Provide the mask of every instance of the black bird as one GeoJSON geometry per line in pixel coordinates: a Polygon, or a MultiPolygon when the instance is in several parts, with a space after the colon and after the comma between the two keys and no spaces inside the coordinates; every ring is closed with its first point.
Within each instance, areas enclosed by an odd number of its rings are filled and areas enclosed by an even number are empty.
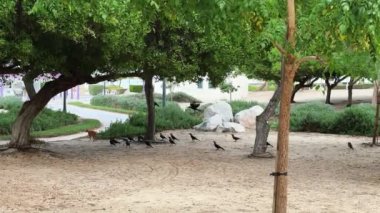
{"type": "Polygon", "coordinates": [[[272,145],[268,142],[266,142],[266,145],[269,146],[273,147],[273,145],[272,145]]]}
{"type": "Polygon", "coordinates": [[[242,139],[238,137],[237,137],[233,134],[231,134],[231,135],[234,140],[235,143],[236,141],[242,139]]]}
{"type": "Polygon", "coordinates": [[[198,108],[200,105],[200,103],[195,102],[191,102],[189,107],[187,108],[190,108],[194,110],[194,111],[198,111],[196,110],[200,111],[199,110],[198,108]]]}
{"type": "Polygon", "coordinates": [[[195,137],[192,133],[189,133],[190,136],[193,142],[194,141],[196,140],[201,141],[199,139],[195,137]]]}
{"type": "Polygon", "coordinates": [[[144,140],[144,137],[141,135],[139,135],[138,138],[138,142],[140,142],[144,140]]]}
{"type": "Polygon", "coordinates": [[[174,144],[176,144],[174,140],[170,137],[169,136],[169,140],[170,144],[176,145],[174,144]]]}
{"type": "Polygon", "coordinates": [[[125,142],[126,146],[128,146],[130,149],[130,142],[128,138],[123,138],[121,139],[125,142]]]}
{"type": "Polygon", "coordinates": [[[134,141],[134,138],[130,136],[125,137],[130,141],[134,141]]]}
{"type": "Polygon", "coordinates": [[[349,143],[348,141],[348,147],[353,150],[354,150],[353,146],[350,141],[349,143]]]}
{"type": "Polygon", "coordinates": [[[153,147],[149,141],[148,140],[144,140],[144,142],[148,147],[153,148],[153,147]]]}
{"type": "Polygon", "coordinates": [[[170,133],[170,137],[174,140],[179,140],[179,139],[175,137],[172,133],[170,133]]]}
{"type": "Polygon", "coordinates": [[[114,145],[121,143],[113,138],[111,138],[109,142],[110,142],[111,145],[116,146],[114,145]]]}
{"type": "Polygon", "coordinates": [[[219,145],[214,141],[213,140],[214,146],[215,146],[217,150],[222,149],[224,152],[225,150],[225,149],[219,145]]]}
{"type": "Polygon", "coordinates": [[[159,107],[160,105],[156,102],[154,100],[154,106],[155,106],[159,107]]]}
{"type": "Polygon", "coordinates": [[[160,138],[163,140],[167,139],[161,132],[160,134],[160,138]]]}

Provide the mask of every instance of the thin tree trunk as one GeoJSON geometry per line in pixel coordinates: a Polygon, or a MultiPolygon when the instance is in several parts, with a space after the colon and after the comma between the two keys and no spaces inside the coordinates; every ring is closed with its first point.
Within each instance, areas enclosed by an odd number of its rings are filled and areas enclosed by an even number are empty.
{"type": "Polygon", "coordinates": [[[274,115],[277,104],[278,106],[280,95],[280,86],[278,85],[273,95],[265,109],[260,115],[256,117],[256,134],[254,148],[252,154],[249,156],[256,157],[263,157],[267,156],[265,155],[267,148],[267,140],[270,129],[270,124],[269,126],[268,120],[274,115]]]}
{"type": "Polygon", "coordinates": [[[375,145],[377,142],[378,133],[379,121],[379,111],[380,105],[378,102],[376,106],[376,111],[374,127],[372,141],[372,145],[375,145]]]}
{"type": "Polygon", "coordinates": [[[67,91],[64,91],[63,94],[63,112],[65,112],[66,114],[67,110],[67,91]]]}
{"type": "Polygon", "coordinates": [[[303,84],[299,83],[300,84],[295,85],[291,96],[291,103],[295,103],[294,99],[297,92],[302,88],[303,88],[303,84]]]}
{"type": "MultiPolygon", "coordinates": [[[[288,53],[285,57],[285,62],[284,71],[281,76],[281,96],[279,120],[278,139],[275,171],[274,176],[274,180],[273,213],[287,213],[287,181],[288,159],[289,125],[290,127],[290,115],[291,93],[292,95],[294,77],[297,70],[295,70],[295,60],[294,56],[288,53]]],[[[295,9],[295,4],[294,0],[287,0],[287,34],[286,39],[293,48],[295,47],[296,16],[295,9]]]]}
{"type": "Polygon", "coordinates": [[[355,79],[356,78],[352,78],[351,76],[349,83],[348,81],[348,88],[347,86],[348,92],[348,100],[347,107],[350,107],[352,105],[353,89],[354,85],[361,79],[360,77],[355,79]]]}
{"type": "Polygon", "coordinates": [[[12,127],[12,136],[9,145],[10,148],[24,149],[31,147],[30,138],[30,130],[33,120],[46,105],[49,101],[52,98],[59,93],[79,84],[79,83],[72,79],[62,77],[62,78],[46,83],[42,89],[32,98],[24,103],[12,127]]]}
{"type": "Polygon", "coordinates": [[[330,86],[326,86],[327,88],[326,95],[326,99],[325,103],[328,104],[332,104],[331,101],[331,95],[332,87],[330,86]]]}
{"type": "Polygon", "coordinates": [[[154,96],[153,77],[154,76],[149,75],[147,76],[146,76],[144,80],[145,80],[144,89],[146,98],[147,106],[147,110],[148,114],[147,117],[147,128],[146,130],[145,139],[150,140],[154,140],[155,130],[155,115],[154,96]]]}

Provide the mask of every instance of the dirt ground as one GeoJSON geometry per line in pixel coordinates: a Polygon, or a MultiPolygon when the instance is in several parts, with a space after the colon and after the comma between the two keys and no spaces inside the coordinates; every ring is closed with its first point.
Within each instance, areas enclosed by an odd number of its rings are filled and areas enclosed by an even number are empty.
{"type": "MultiPolygon", "coordinates": [[[[268,175],[274,171],[274,159],[251,159],[247,157],[252,149],[254,133],[237,134],[244,139],[234,143],[229,134],[219,133],[194,132],[202,141],[192,143],[188,134],[194,130],[173,131],[180,140],[177,145],[159,144],[150,149],[141,144],[132,144],[130,150],[124,146],[113,147],[106,141],[97,141],[92,143],[85,139],[60,142],[51,142],[41,147],[58,153],[53,155],[46,153],[17,153],[0,155],[0,212],[151,212],[271,212],[273,189],[273,177],[268,175]],[[215,151],[211,140],[216,140],[227,151],[215,151]]],[[[369,142],[371,138],[303,133],[292,133],[290,139],[289,186],[288,212],[324,212],[335,213],[364,212],[373,213],[380,212],[380,148],[367,148],[360,145],[364,142],[369,142]],[[348,149],[347,145],[349,141],[353,143],[355,150],[348,149]]],[[[276,132],[270,134],[270,141],[275,146],[276,132]]],[[[274,154],[274,148],[268,149],[274,154]]]]}

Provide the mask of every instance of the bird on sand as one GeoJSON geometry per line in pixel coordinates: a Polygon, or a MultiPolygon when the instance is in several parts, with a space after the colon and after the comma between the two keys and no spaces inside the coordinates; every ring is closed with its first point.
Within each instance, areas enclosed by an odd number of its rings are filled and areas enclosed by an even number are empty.
{"type": "Polygon", "coordinates": [[[170,137],[174,140],[179,140],[179,139],[175,137],[172,133],[170,133],[170,137]]]}
{"type": "Polygon", "coordinates": [[[130,136],[126,136],[126,138],[130,141],[134,141],[134,138],[130,136]]]}
{"type": "Polygon", "coordinates": [[[195,102],[191,102],[189,107],[187,108],[190,108],[194,110],[195,111],[199,111],[198,107],[200,106],[200,103],[195,102]]]}
{"type": "Polygon", "coordinates": [[[130,149],[130,140],[127,138],[121,138],[125,143],[127,148],[128,146],[130,149]]]}
{"type": "Polygon", "coordinates": [[[113,138],[111,138],[110,141],[109,141],[112,146],[117,146],[115,145],[121,143],[113,138]]]}
{"type": "Polygon", "coordinates": [[[140,135],[138,137],[138,142],[140,142],[144,140],[144,136],[140,135]]]}
{"type": "Polygon", "coordinates": [[[167,139],[166,136],[164,136],[161,132],[160,134],[160,138],[163,140],[167,139]]]}
{"type": "Polygon", "coordinates": [[[194,141],[196,140],[201,141],[191,133],[189,133],[190,136],[193,142],[194,141]]]}
{"type": "Polygon", "coordinates": [[[217,150],[222,149],[224,151],[226,150],[218,144],[214,141],[213,140],[214,146],[215,146],[217,150]]]}
{"type": "Polygon", "coordinates": [[[232,137],[235,143],[238,139],[239,140],[242,138],[237,137],[233,134],[231,134],[232,137]]]}
{"type": "Polygon", "coordinates": [[[348,147],[353,150],[354,150],[353,146],[351,142],[348,142],[348,147]]]}
{"type": "Polygon", "coordinates": [[[169,136],[169,140],[170,144],[176,145],[174,144],[176,144],[174,140],[170,137],[169,136]]]}
{"type": "Polygon", "coordinates": [[[268,142],[266,142],[266,145],[269,146],[273,147],[273,145],[272,145],[268,142]]]}

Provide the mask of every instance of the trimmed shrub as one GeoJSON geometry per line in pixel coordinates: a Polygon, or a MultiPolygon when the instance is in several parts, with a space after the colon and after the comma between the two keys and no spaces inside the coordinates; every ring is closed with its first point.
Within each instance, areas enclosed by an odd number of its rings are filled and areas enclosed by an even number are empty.
{"type": "Polygon", "coordinates": [[[168,100],[170,100],[178,102],[198,102],[200,103],[201,101],[192,96],[189,95],[183,92],[177,92],[173,93],[169,93],[167,97],[168,100]]]}
{"type": "Polygon", "coordinates": [[[12,96],[8,96],[4,97],[1,97],[0,100],[0,109],[6,109],[8,110],[13,108],[17,108],[21,107],[23,103],[20,97],[12,96]]]}
{"type": "Polygon", "coordinates": [[[233,115],[234,115],[239,112],[243,110],[248,109],[256,105],[259,105],[263,107],[263,108],[265,107],[264,105],[259,103],[255,101],[249,101],[239,100],[235,100],[228,103],[232,106],[233,115]]]}
{"type": "MultiPolygon", "coordinates": [[[[169,103],[165,108],[156,108],[156,115],[155,119],[156,125],[156,130],[161,131],[171,129],[187,129],[192,127],[202,121],[202,119],[187,112],[184,112],[177,104],[169,103]]],[[[140,111],[139,113],[132,115],[128,121],[122,123],[118,122],[111,124],[111,126],[104,131],[99,134],[100,137],[104,138],[125,136],[128,135],[134,136],[144,133],[147,120],[147,114],[140,111]]]]}
{"type": "Polygon", "coordinates": [[[89,85],[89,91],[90,95],[94,95],[93,96],[101,94],[103,91],[104,86],[102,85],[92,84],[94,85],[89,85]]]}
{"type": "Polygon", "coordinates": [[[374,125],[375,111],[374,107],[369,104],[358,104],[360,105],[355,105],[351,107],[346,108],[342,111],[338,113],[334,124],[331,130],[332,134],[334,132],[341,134],[360,135],[364,135],[369,136],[373,134],[374,125]]]}
{"type": "MultiPolygon", "coordinates": [[[[61,111],[55,111],[48,109],[44,109],[34,120],[32,124],[31,131],[39,131],[58,128],[64,126],[78,123],[78,118],[76,115],[68,113],[64,113],[61,111]]],[[[12,108],[6,113],[1,114],[0,125],[0,135],[7,135],[11,133],[11,128],[16,118],[20,108],[12,108]]]]}
{"type": "Polygon", "coordinates": [[[143,90],[143,85],[129,85],[129,90],[130,92],[141,93],[143,90]]]}
{"type": "Polygon", "coordinates": [[[331,128],[334,124],[336,116],[335,109],[330,105],[325,104],[320,102],[310,102],[310,103],[295,105],[291,110],[290,125],[290,129],[293,131],[317,132],[330,133],[331,128]]]}
{"type": "MultiPolygon", "coordinates": [[[[105,95],[107,96],[101,95],[95,96],[90,100],[90,104],[96,106],[105,106],[109,107],[126,109],[130,110],[141,111],[145,111],[147,108],[146,104],[145,95],[141,94],[138,94],[134,95],[125,96],[109,95],[105,95]]],[[[157,98],[156,101],[159,102],[161,101],[157,98]]],[[[156,94],[155,96],[156,98],[158,96],[156,94]]]]}

